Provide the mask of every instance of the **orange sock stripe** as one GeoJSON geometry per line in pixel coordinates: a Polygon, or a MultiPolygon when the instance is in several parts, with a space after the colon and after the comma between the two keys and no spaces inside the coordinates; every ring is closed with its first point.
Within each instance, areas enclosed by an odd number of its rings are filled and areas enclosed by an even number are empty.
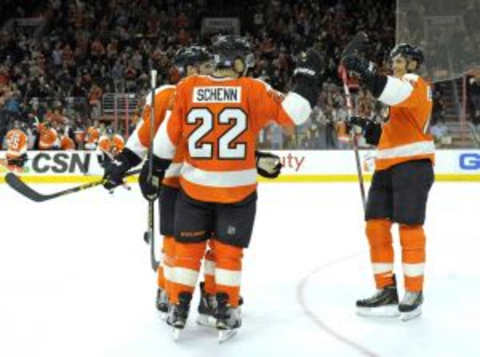
{"type": "Polygon", "coordinates": [[[405,289],[411,291],[418,292],[423,290],[423,288],[424,276],[422,275],[423,276],[411,277],[405,276],[405,289]]]}
{"type": "Polygon", "coordinates": [[[164,289],[165,289],[165,280],[163,267],[160,265],[157,270],[157,284],[159,288],[164,289]]]}
{"type": "Polygon", "coordinates": [[[381,289],[394,283],[393,278],[393,274],[376,274],[374,275],[376,287],[377,289],[381,289]]]}
{"type": "Polygon", "coordinates": [[[191,275],[191,271],[200,271],[201,264],[201,260],[204,254],[206,246],[206,242],[194,243],[184,243],[176,241],[174,249],[175,253],[173,261],[173,269],[172,280],[169,285],[170,293],[170,301],[173,303],[178,303],[178,294],[182,292],[188,292],[193,293],[196,283],[196,277],[191,275]],[[179,276],[181,268],[185,269],[187,278],[184,276],[180,278],[179,276]],[[192,282],[188,280],[193,279],[192,282]]]}
{"type": "Polygon", "coordinates": [[[402,248],[402,262],[411,264],[418,263],[424,263],[426,256],[425,251],[426,239],[424,231],[422,226],[408,226],[402,225],[399,229],[400,241],[402,248]]]}
{"type": "Polygon", "coordinates": [[[240,287],[240,280],[242,265],[243,249],[241,248],[226,244],[219,241],[215,241],[215,254],[216,260],[215,273],[216,293],[222,292],[227,293],[229,297],[229,304],[234,307],[238,306],[240,287]]]}
{"type": "Polygon", "coordinates": [[[172,296],[171,289],[171,282],[169,279],[169,275],[172,274],[172,269],[174,265],[175,251],[175,242],[174,237],[170,236],[165,236],[163,240],[163,244],[164,256],[163,258],[165,283],[165,290],[170,302],[170,297],[172,296]],[[167,274],[167,269],[168,271],[169,274],[167,274]]]}

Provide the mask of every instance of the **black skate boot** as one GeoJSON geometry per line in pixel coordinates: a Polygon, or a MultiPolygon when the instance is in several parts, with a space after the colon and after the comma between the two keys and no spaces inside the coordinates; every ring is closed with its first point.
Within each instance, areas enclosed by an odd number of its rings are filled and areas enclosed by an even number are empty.
{"type": "Polygon", "coordinates": [[[221,343],[229,339],[235,335],[241,325],[241,311],[240,307],[231,307],[228,303],[228,295],[225,293],[217,293],[216,295],[217,305],[215,313],[216,321],[216,327],[219,333],[218,337],[219,343],[221,343]]]}
{"type": "Polygon", "coordinates": [[[201,281],[200,286],[201,295],[198,307],[198,312],[199,314],[197,319],[197,323],[202,326],[215,328],[216,324],[215,311],[217,303],[216,298],[214,295],[206,293],[205,288],[205,283],[201,281]]]}
{"type": "Polygon", "coordinates": [[[394,283],[381,289],[377,290],[376,294],[369,298],[356,301],[357,313],[362,316],[387,317],[399,317],[398,302],[398,295],[396,285],[395,277],[393,277],[394,283]]]}
{"type": "Polygon", "coordinates": [[[418,292],[413,292],[407,290],[403,298],[398,307],[400,314],[400,320],[405,321],[418,317],[422,313],[423,295],[422,291],[418,292]]]}
{"type": "Polygon", "coordinates": [[[169,307],[168,298],[166,293],[164,289],[158,288],[157,292],[156,301],[156,307],[158,311],[159,311],[162,318],[162,319],[166,319],[168,312],[169,307]]]}
{"type": "Polygon", "coordinates": [[[179,299],[179,303],[170,305],[169,313],[167,320],[167,324],[173,327],[173,334],[174,340],[179,339],[180,331],[184,329],[188,316],[192,294],[188,292],[181,292],[178,297],[179,299]]]}

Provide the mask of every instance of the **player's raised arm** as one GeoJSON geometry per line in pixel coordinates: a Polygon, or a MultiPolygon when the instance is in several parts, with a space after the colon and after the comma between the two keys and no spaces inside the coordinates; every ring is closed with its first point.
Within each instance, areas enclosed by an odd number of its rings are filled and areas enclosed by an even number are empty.
{"type": "MultiPolygon", "coordinates": [[[[418,75],[409,72],[400,78],[377,73],[376,66],[371,62],[357,55],[348,55],[342,61],[348,71],[356,73],[365,87],[370,91],[375,98],[388,105],[401,107],[412,108],[419,106],[430,95],[429,88],[425,88],[417,85],[418,81],[418,75]]],[[[419,66],[423,61],[423,55],[417,48],[404,44],[400,44],[391,52],[391,57],[395,58],[400,52],[409,56],[417,63],[413,66],[419,66]]]]}
{"type": "Polygon", "coordinates": [[[291,91],[284,95],[272,89],[267,83],[257,80],[254,86],[255,88],[251,106],[254,116],[260,120],[259,125],[262,127],[270,121],[274,121],[288,130],[292,128],[296,125],[301,125],[307,121],[316,102],[321,89],[321,77],[324,65],[321,55],[315,49],[311,49],[304,53],[301,57],[294,72],[295,84],[291,91]]]}

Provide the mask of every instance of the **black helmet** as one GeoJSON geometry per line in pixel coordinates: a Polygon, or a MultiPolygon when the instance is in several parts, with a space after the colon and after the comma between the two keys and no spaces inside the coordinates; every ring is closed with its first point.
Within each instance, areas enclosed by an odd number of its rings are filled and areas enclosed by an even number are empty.
{"type": "Polygon", "coordinates": [[[234,61],[240,58],[244,63],[247,69],[253,67],[254,63],[252,49],[250,43],[246,38],[233,35],[220,35],[214,39],[211,49],[214,55],[215,65],[220,68],[230,68],[234,66],[234,61]]]}
{"type": "Polygon", "coordinates": [[[182,76],[184,75],[186,70],[186,66],[199,64],[213,59],[212,55],[205,47],[199,46],[190,46],[188,47],[184,47],[178,50],[175,55],[174,60],[174,64],[182,76]]]}
{"type": "Polygon", "coordinates": [[[401,44],[397,44],[391,51],[390,54],[390,58],[392,59],[397,56],[400,55],[408,60],[414,60],[418,63],[417,68],[424,62],[424,56],[422,50],[418,47],[405,43],[399,43],[401,44]]]}

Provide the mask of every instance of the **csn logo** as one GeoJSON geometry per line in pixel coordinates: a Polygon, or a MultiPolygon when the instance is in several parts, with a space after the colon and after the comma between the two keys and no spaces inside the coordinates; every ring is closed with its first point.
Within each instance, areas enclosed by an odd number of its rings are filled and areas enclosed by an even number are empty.
{"type": "Polygon", "coordinates": [[[480,154],[474,153],[466,153],[460,155],[460,168],[464,170],[480,170],[480,154]]]}

